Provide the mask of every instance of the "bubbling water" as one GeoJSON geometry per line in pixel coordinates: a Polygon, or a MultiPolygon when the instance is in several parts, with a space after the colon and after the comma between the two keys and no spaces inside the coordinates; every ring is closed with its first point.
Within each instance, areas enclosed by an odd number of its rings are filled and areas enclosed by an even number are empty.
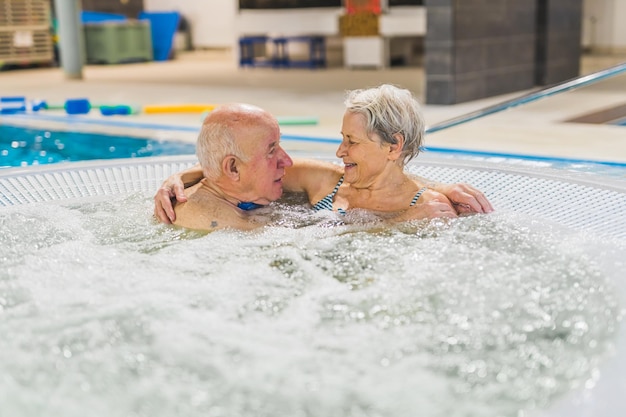
{"type": "Polygon", "coordinates": [[[566,391],[592,383],[603,358],[611,351],[622,318],[621,301],[612,283],[625,242],[608,242],[567,232],[511,213],[473,216],[452,220],[410,223],[391,228],[376,224],[364,212],[341,217],[331,213],[315,213],[292,202],[273,204],[272,225],[251,233],[223,230],[206,235],[153,223],[150,198],[136,196],[68,205],[33,205],[0,212],[0,370],[0,415],[119,416],[373,416],[517,416],[521,411],[545,407],[566,391]]]}

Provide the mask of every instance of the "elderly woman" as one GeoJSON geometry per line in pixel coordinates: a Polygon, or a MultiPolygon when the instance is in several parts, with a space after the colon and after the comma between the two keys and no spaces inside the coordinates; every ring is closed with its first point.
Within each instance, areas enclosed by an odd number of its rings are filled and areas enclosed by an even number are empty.
{"type": "MultiPolygon", "coordinates": [[[[349,92],[345,101],[346,108],[342,126],[342,141],[335,155],[343,160],[343,167],[331,163],[307,159],[294,159],[293,166],[286,168],[283,183],[284,190],[295,192],[305,192],[314,210],[332,210],[342,214],[351,209],[364,209],[376,212],[396,221],[441,217],[453,217],[462,212],[489,212],[493,210],[489,202],[481,192],[466,184],[443,184],[433,183],[407,174],[404,169],[406,164],[419,153],[423,138],[425,125],[418,102],[409,91],[390,85],[382,85],[378,87],[349,92]]],[[[155,196],[155,216],[165,223],[170,223],[175,218],[170,199],[174,197],[179,201],[186,201],[182,183],[195,183],[202,177],[202,172],[197,166],[167,178],[155,196]]]]}

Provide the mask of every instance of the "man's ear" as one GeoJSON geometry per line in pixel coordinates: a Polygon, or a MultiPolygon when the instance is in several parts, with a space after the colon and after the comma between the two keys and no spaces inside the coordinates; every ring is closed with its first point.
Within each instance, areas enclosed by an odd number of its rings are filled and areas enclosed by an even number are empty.
{"type": "Polygon", "coordinates": [[[238,165],[239,161],[237,157],[233,155],[227,155],[222,161],[222,171],[224,175],[231,179],[236,181],[239,180],[239,172],[238,165]]]}
{"type": "Polygon", "coordinates": [[[402,153],[403,148],[404,144],[404,137],[401,133],[397,133],[393,135],[394,139],[396,139],[396,143],[394,144],[390,144],[389,153],[389,159],[394,161],[398,159],[402,153]]]}

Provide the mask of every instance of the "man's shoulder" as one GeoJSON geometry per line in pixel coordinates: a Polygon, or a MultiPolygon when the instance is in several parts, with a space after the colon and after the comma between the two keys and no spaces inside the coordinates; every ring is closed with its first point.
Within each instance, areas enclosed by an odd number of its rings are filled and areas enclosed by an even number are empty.
{"type": "Polygon", "coordinates": [[[229,228],[241,230],[250,230],[260,226],[259,224],[250,220],[248,215],[229,203],[211,194],[198,191],[189,194],[187,202],[175,205],[176,217],[175,225],[197,230],[212,231],[220,229],[229,228]]]}
{"type": "Polygon", "coordinates": [[[187,196],[187,201],[183,203],[177,203],[174,208],[176,215],[175,225],[198,230],[213,230],[223,227],[222,225],[229,216],[229,211],[234,211],[234,209],[229,209],[224,203],[210,193],[202,192],[200,187],[186,192],[187,196]]]}

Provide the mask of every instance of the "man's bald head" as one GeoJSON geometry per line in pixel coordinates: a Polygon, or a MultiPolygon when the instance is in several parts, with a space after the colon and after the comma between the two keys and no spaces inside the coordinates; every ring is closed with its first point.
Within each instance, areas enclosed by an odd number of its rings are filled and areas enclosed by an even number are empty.
{"type": "Polygon", "coordinates": [[[256,106],[242,103],[232,103],[223,105],[212,111],[205,118],[198,139],[196,147],[196,154],[206,177],[214,180],[220,175],[221,163],[226,156],[233,155],[245,162],[250,158],[249,150],[254,147],[254,143],[260,136],[279,131],[277,119],[266,111],[256,106]]]}

